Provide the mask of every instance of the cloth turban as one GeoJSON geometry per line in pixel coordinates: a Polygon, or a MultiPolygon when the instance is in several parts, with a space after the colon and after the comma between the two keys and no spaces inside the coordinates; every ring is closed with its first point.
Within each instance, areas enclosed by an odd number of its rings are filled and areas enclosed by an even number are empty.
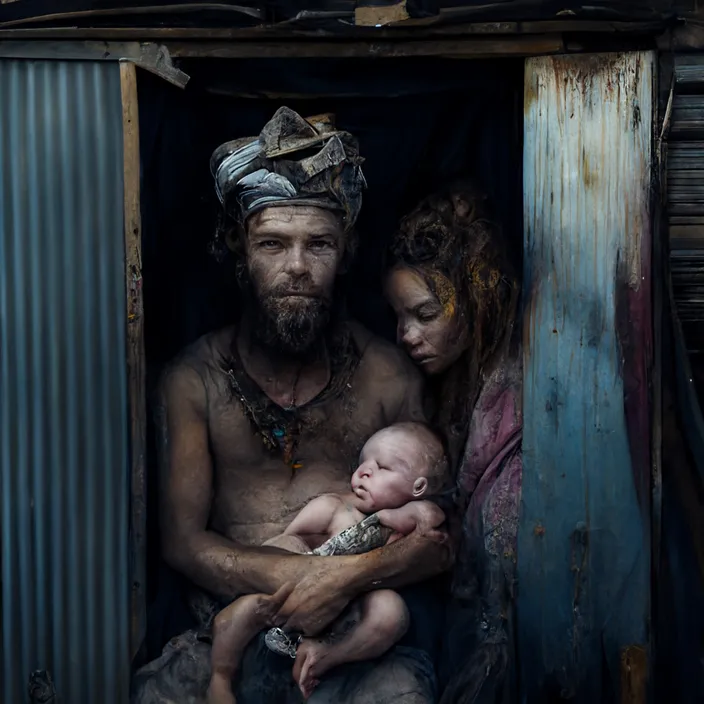
{"type": "Polygon", "coordinates": [[[357,140],[350,133],[336,130],[333,115],[325,114],[305,119],[289,108],[281,107],[263,128],[259,137],[250,137],[228,142],[217,148],[211,158],[210,164],[218,198],[228,214],[242,223],[255,212],[268,207],[284,205],[303,205],[316,206],[341,212],[346,230],[353,226],[361,208],[362,190],[367,186],[362,171],[357,140]]]}

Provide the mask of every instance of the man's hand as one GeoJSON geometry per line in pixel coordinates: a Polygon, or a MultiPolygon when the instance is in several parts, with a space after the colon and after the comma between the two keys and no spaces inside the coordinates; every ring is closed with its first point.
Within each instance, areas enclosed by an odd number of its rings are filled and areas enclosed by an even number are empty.
{"type": "Polygon", "coordinates": [[[324,557],[315,558],[312,568],[295,586],[292,592],[279,611],[274,620],[275,625],[286,630],[300,632],[307,636],[314,636],[325,630],[342,612],[351,600],[357,595],[348,578],[356,556],[324,557]]]}

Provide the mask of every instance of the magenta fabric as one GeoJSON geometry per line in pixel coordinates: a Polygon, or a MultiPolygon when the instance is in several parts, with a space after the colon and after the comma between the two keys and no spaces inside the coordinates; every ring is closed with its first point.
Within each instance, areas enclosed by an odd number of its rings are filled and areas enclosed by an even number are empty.
{"type": "Polygon", "coordinates": [[[522,370],[519,353],[513,357],[505,356],[485,381],[471,417],[467,443],[457,477],[459,488],[469,500],[462,521],[462,530],[452,582],[452,598],[446,613],[446,637],[443,656],[439,664],[441,679],[446,686],[441,704],[493,704],[513,701],[515,694],[513,615],[514,611],[517,555],[517,539],[522,473],[522,370]]]}

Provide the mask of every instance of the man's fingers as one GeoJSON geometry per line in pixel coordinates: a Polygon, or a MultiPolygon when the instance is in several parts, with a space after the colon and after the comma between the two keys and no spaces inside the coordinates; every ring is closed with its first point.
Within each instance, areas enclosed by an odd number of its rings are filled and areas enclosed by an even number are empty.
{"type": "Polygon", "coordinates": [[[292,582],[287,582],[282,585],[270,598],[272,606],[278,610],[284,605],[294,591],[296,584],[292,582]]]}
{"type": "Polygon", "coordinates": [[[421,531],[421,534],[426,538],[432,541],[440,544],[444,544],[448,538],[447,533],[443,531],[435,529],[430,529],[421,531]]]}
{"type": "Polygon", "coordinates": [[[274,626],[278,625],[275,621],[279,611],[290,595],[295,587],[294,583],[286,583],[279,588],[274,594],[263,598],[257,607],[257,613],[261,616],[268,620],[269,624],[274,626]]]}
{"type": "Polygon", "coordinates": [[[318,615],[302,614],[293,613],[287,621],[285,628],[297,632],[299,632],[308,637],[313,637],[320,634],[332,619],[326,620],[318,615]]]}
{"type": "Polygon", "coordinates": [[[276,612],[273,616],[272,621],[277,627],[284,627],[291,616],[294,612],[297,606],[294,599],[290,598],[295,594],[293,589],[283,601],[283,603],[277,603],[277,608],[276,612]]]}

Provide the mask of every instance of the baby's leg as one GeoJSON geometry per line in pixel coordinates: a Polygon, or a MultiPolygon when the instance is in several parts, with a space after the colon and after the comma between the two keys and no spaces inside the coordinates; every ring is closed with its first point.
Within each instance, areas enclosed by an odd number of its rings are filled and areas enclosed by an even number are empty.
{"type": "Polygon", "coordinates": [[[213,643],[211,655],[211,678],[208,693],[208,704],[236,704],[232,689],[232,681],[246,647],[250,641],[256,634],[270,623],[273,617],[289,596],[292,590],[291,585],[284,585],[272,596],[257,594],[246,595],[234,601],[216,616],[213,626],[213,643]]]}
{"type": "Polygon", "coordinates": [[[371,659],[382,655],[404,636],[409,626],[409,613],[404,601],[398,594],[390,590],[378,590],[365,595],[360,599],[361,607],[357,620],[342,633],[335,633],[319,638],[304,638],[298,648],[293,674],[305,698],[309,697],[323,674],[335,666],[349,662],[371,659]]]}

